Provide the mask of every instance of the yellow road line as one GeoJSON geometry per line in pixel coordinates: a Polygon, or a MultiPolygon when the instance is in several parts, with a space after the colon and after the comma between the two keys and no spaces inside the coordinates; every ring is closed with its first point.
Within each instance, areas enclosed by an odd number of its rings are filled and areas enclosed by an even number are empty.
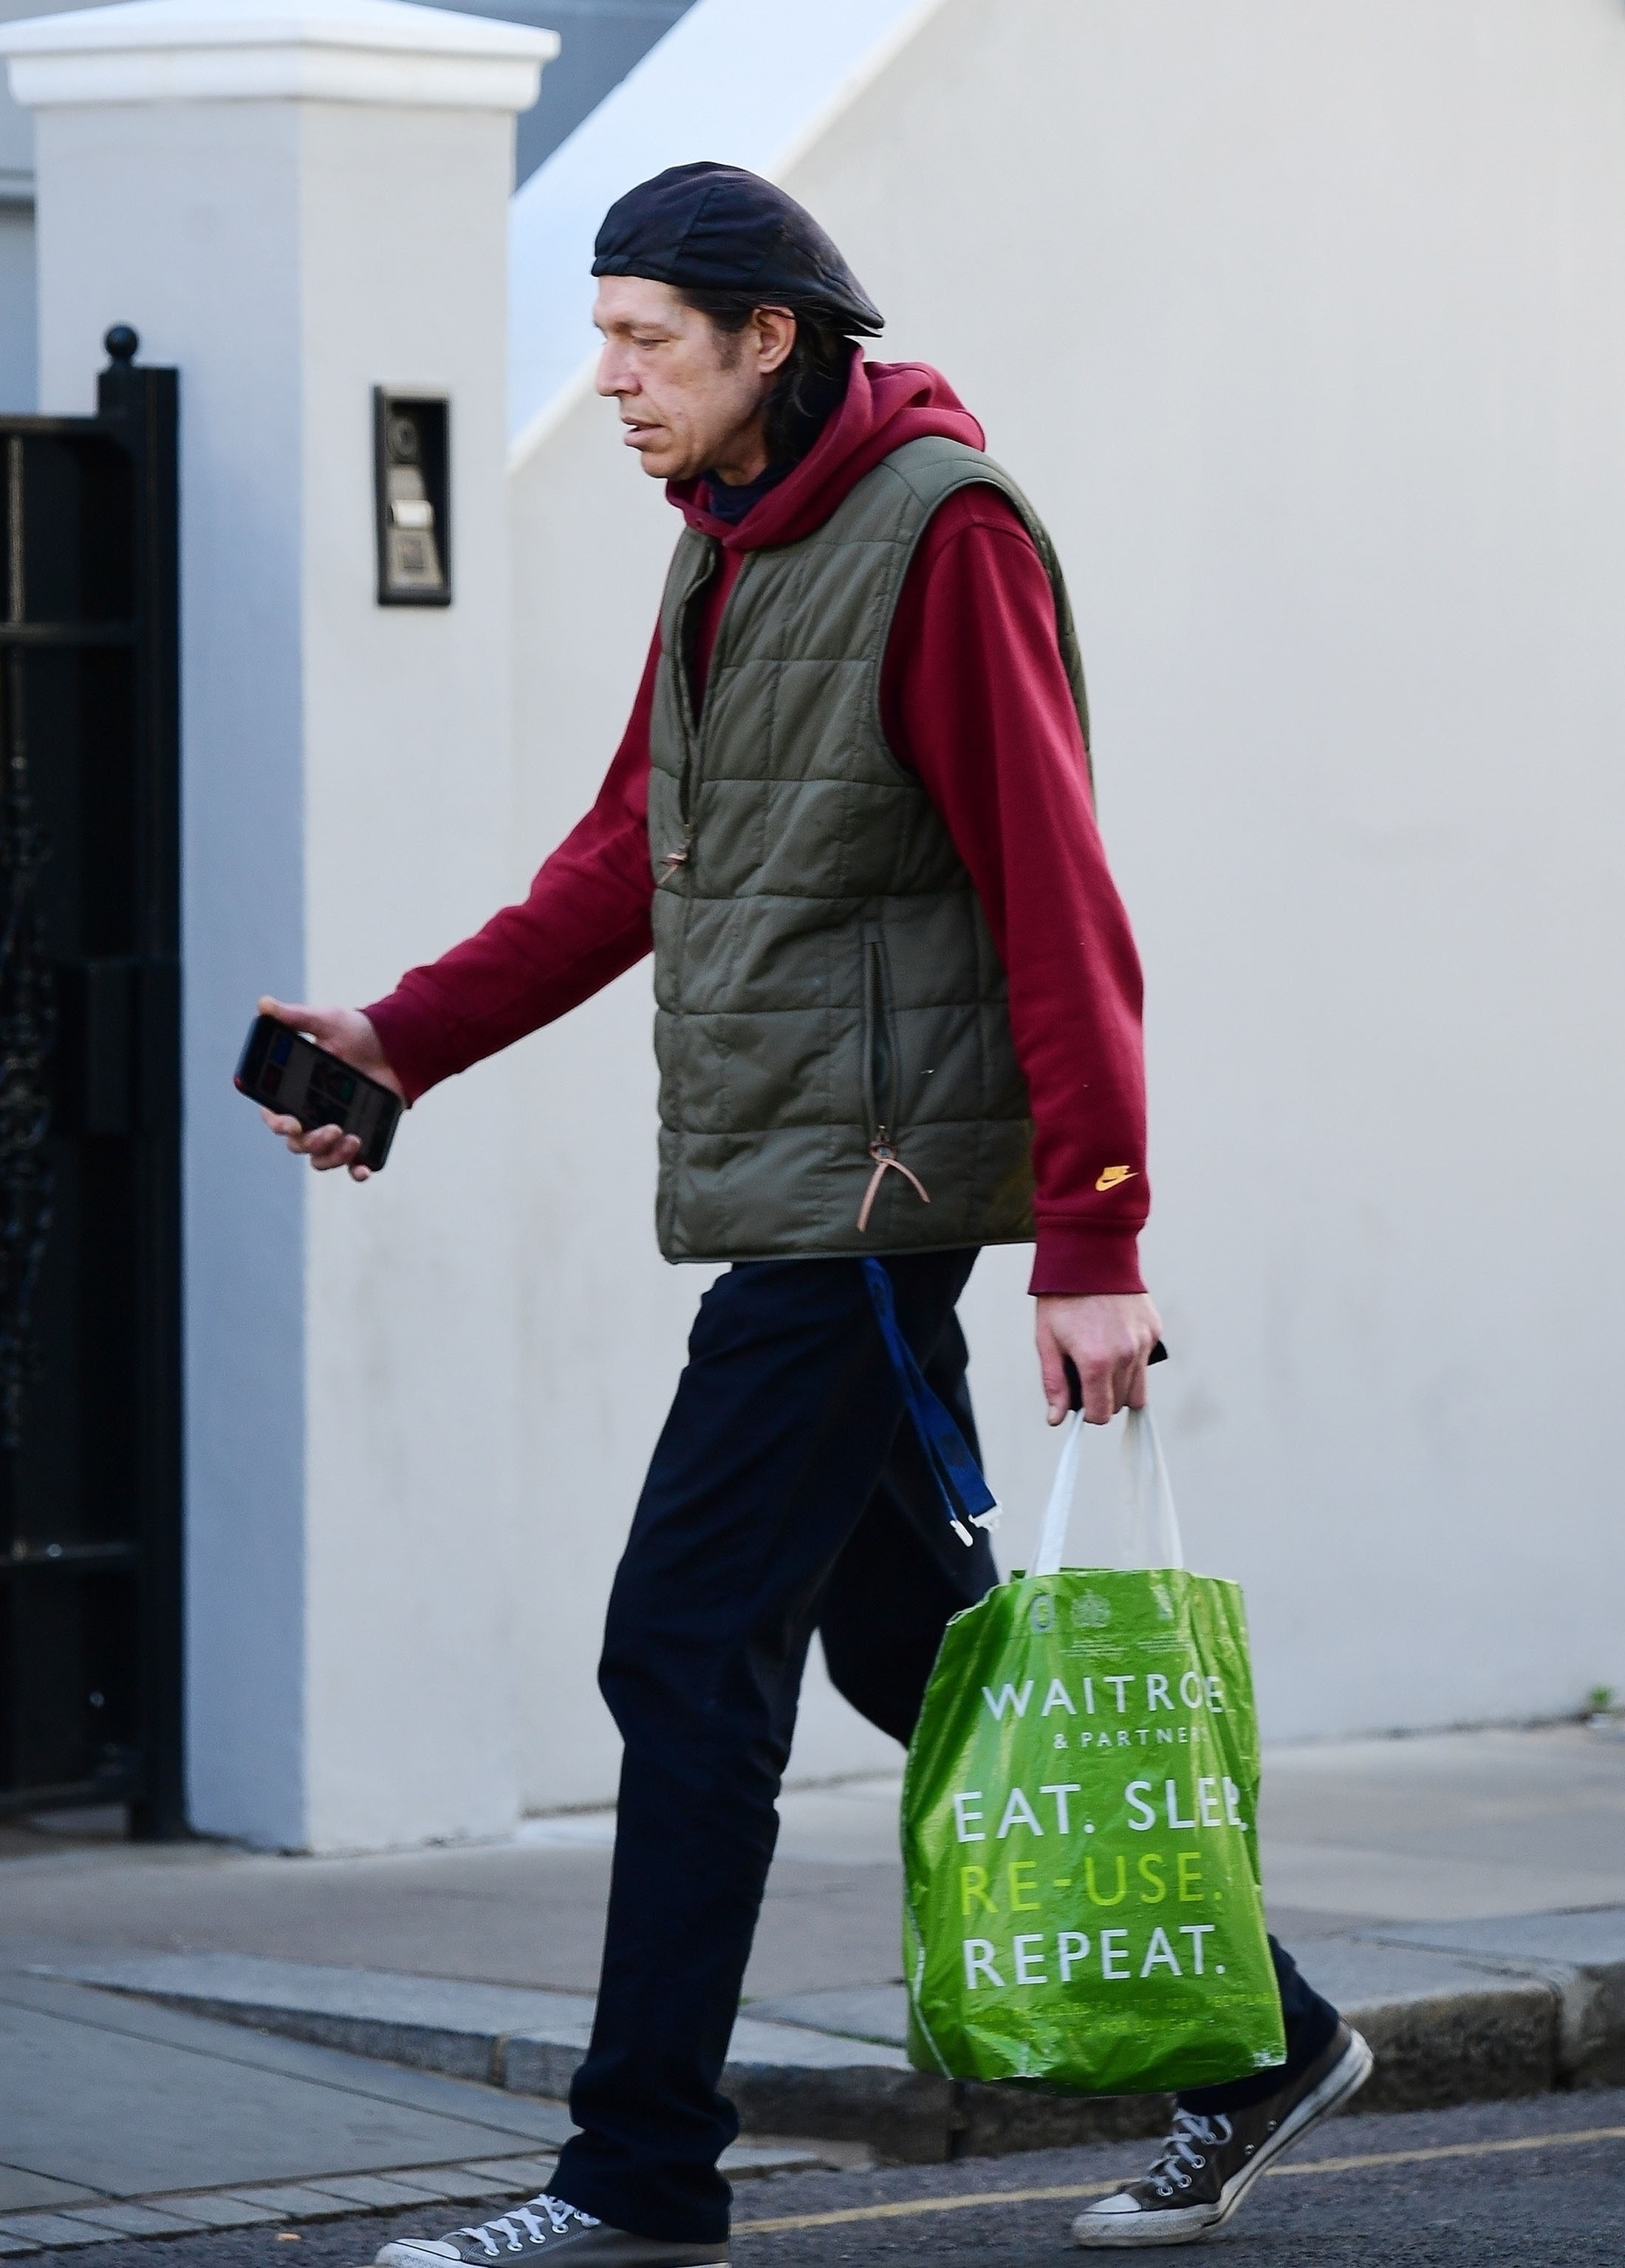
{"type": "Polygon", "coordinates": [[[1428,2146],[1397,2152],[1369,2154],[1277,2166],[1267,2169],[1270,2176],[1306,2175],[1337,2172],[1403,2163],[1417,2163],[1448,2158],[1475,2158],[1549,2146],[1581,2145],[1600,2140],[1625,2139],[1625,2126],[1613,2126],[1551,2134],[1428,2146]]]}
{"type": "MultiPolygon", "coordinates": [[[[1075,2201],[1111,2192],[1122,2185],[1121,2181],[965,2193],[852,2207],[808,2214],[734,2221],[735,2236],[769,2235],[988,2206],[1040,2202],[1075,2201]]],[[[1267,2168],[1265,2177],[1316,2176],[1451,2159],[1474,2159],[1534,2149],[1578,2146],[1602,2140],[1625,2139],[1625,2126],[1618,2125],[1556,2133],[1435,2146],[1286,2164],[1267,2168]]]]}
{"type": "Polygon", "coordinates": [[[1004,2204],[1074,2199],[1104,2194],[1123,2185],[1119,2181],[1078,2185],[964,2194],[841,2209],[806,2215],[733,2222],[732,2233],[735,2236],[778,2233],[1004,2204]]]}

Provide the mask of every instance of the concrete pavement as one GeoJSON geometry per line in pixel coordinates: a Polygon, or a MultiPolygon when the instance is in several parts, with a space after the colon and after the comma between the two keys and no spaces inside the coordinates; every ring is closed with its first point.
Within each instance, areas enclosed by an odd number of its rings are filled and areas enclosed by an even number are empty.
{"type": "Polygon", "coordinates": [[[1621,1904],[1625,1859],[1625,1722],[1598,1727],[1560,1725],[1533,1730],[1491,1730],[1284,1748],[1268,1753],[1259,1821],[1271,1911],[1280,1934],[1304,1940],[1357,1921],[1423,1923],[1621,1904]]]}
{"type": "MultiPolygon", "coordinates": [[[[146,1851],[55,1822],[0,1835],[0,2250],[112,2238],[106,2217],[272,2214],[299,2224],[391,2198],[366,2183],[447,2198],[530,2190],[568,2123],[557,2101],[587,2036],[613,1825],[608,1814],[532,1821],[512,1844],[354,1859],[283,1859],[199,1845],[146,1851]]],[[[1311,1975],[1370,2028],[1382,2060],[1366,2104],[1384,2108],[1625,2080],[1625,1744],[1610,1727],[1560,1727],[1283,1749],[1267,1759],[1260,1830],[1273,1920],[1311,1975]]],[[[852,2161],[853,2146],[919,2161],[1150,2131],[1163,2114],[1151,2097],[1099,2103],[950,2083],[907,2071],[902,2054],[894,1782],[879,1780],[791,1793],[729,2071],[757,2146],[739,2171],[852,2161]]]]}
{"type": "MultiPolygon", "coordinates": [[[[151,1849],[59,1830],[0,1830],[0,1940],[47,1939],[100,1950],[206,1950],[580,1993],[595,1988],[614,1822],[609,1813],[528,1821],[514,1842],[359,1858],[283,1859],[201,1844],[151,1849]]],[[[1376,1924],[1421,1924],[1571,1908],[1625,1906],[1625,1736],[1564,1724],[1527,1731],[1483,1731],[1276,1749],[1267,1756],[1259,1823],[1272,1924],[1293,1945],[1376,1924]]],[[[897,1977],[900,1897],[896,1833],[897,1782],[881,1779],[796,1792],[783,1799],[780,1841],[745,1988],[748,1999],[897,1977]]]]}

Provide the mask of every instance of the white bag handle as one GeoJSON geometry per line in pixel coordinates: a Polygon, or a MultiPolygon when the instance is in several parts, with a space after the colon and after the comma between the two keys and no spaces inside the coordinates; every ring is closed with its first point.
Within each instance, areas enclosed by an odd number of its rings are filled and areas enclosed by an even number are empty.
{"type": "MultiPolygon", "coordinates": [[[[1122,1453],[1128,1526],[1123,1564],[1147,1568],[1183,1568],[1186,1563],[1168,1471],[1149,1408],[1126,1412],[1122,1453]]],[[[1061,1451],[1030,1574],[1040,1576],[1057,1573],[1062,1565],[1074,1499],[1084,1420],[1081,1411],[1073,1418],[1061,1451]]]]}

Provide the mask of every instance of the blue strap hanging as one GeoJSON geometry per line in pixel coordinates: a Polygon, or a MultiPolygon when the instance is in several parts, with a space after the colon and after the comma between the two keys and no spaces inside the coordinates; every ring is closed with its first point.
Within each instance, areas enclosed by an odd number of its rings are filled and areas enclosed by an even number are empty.
{"type": "Polygon", "coordinates": [[[1001,1514],[1000,1506],[949,1411],[928,1384],[897,1322],[891,1280],[881,1260],[867,1256],[861,1263],[883,1336],[901,1383],[911,1418],[955,1532],[967,1547],[973,1543],[972,1528],[992,1527],[1001,1514]]]}

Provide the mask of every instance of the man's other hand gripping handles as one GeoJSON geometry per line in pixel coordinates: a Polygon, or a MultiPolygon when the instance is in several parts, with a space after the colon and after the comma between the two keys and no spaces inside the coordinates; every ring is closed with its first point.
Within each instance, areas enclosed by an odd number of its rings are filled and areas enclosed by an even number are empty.
{"type": "MultiPolygon", "coordinates": [[[[1064,1357],[1063,1365],[1069,1397],[1069,1409],[1075,1413],[1084,1406],[1082,1381],[1076,1366],[1070,1357],[1064,1357]]],[[[1168,1350],[1159,1336],[1146,1359],[1148,1367],[1168,1359],[1168,1350]]]]}

